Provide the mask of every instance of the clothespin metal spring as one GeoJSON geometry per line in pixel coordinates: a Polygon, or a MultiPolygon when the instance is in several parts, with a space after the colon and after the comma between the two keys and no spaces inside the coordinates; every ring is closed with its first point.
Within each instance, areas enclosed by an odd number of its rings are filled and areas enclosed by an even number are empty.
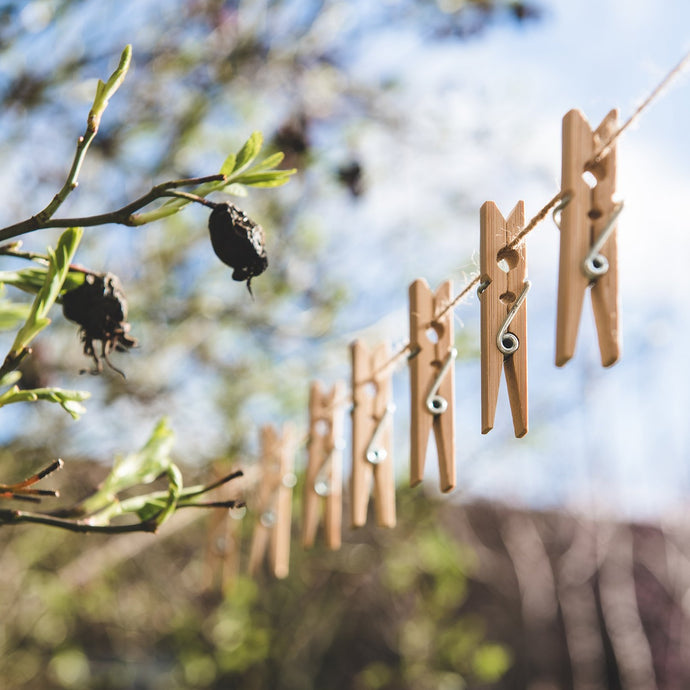
{"type": "Polygon", "coordinates": [[[452,347],[449,352],[443,365],[438,373],[436,378],[426,399],[426,406],[429,412],[435,415],[441,415],[448,409],[448,400],[437,394],[446,373],[456,358],[458,353],[456,348],[452,347]]]}
{"type": "Polygon", "coordinates": [[[333,446],[329,452],[327,457],[316,476],[314,480],[314,490],[317,495],[325,498],[331,494],[331,477],[330,477],[333,454],[337,451],[343,450],[345,444],[343,440],[339,439],[333,446]]]}
{"type": "Polygon", "coordinates": [[[373,465],[377,465],[386,460],[388,456],[387,450],[379,445],[379,439],[385,427],[385,423],[388,418],[395,410],[395,405],[391,403],[387,405],[384,413],[379,420],[373,434],[370,442],[367,447],[365,454],[366,460],[373,465]]]}
{"type": "MultiPolygon", "coordinates": [[[[583,263],[582,269],[584,274],[589,280],[594,281],[607,273],[609,268],[609,263],[606,257],[600,254],[602,248],[610,236],[614,229],[617,218],[624,206],[624,202],[620,201],[616,205],[608,220],[606,225],[592,246],[583,263]]],[[[557,217],[572,199],[571,195],[566,195],[562,201],[554,208],[552,214],[553,220],[560,231],[560,215],[557,217]]]]}
{"type": "Polygon", "coordinates": [[[606,274],[609,268],[609,263],[606,257],[600,254],[601,249],[604,245],[615,228],[615,223],[618,216],[622,210],[624,204],[621,200],[616,205],[609,218],[606,225],[593,245],[583,263],[583,271],[586,277],[591,280],[595,280],[605,274],[606,274]]]}
{"type": "MultiPolygon", "coordinates": [[[[270,503],[272,506],[274,503],[274,498],[281,486],[288,488],[294,488],[298,482],[295,473],[289,472],[283,476],[280,483],[274,489],[270,503]]],[[[271,529],[275,524],[277,520],[277,515],[274,509],[270,508],[262,513],[260,517],[260,521],[263,526],[271,529]]]]}
{"type": "Polygon", "coordinates": [[[520,344],[517,335],[507,331],[509,326],[526,297],[528,292],[531,287],[531,281],[525,280],[523,284],[523,289],[510,310],[497,335],[497,346],[500,351],[507,356],[512,354],[518,350],[520,344]]]}

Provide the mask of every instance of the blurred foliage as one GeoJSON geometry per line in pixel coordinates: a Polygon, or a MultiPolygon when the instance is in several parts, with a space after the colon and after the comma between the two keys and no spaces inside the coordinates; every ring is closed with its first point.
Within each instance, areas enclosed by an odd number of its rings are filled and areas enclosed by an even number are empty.
{"type": "MultiPolygon", "coordinates": [[[[12,689],[44,688],[163,689],[188,688],[414,690],[421,688],[488,688],[512,665],[510,650],[486,638],[486,627],[480,617],[465,610],[468,579],[474,569],[474,555],[449,535],[438,516],[439,504],[408,490],[399,495],[401,523],[392,531],[369,527],[352,532],[340,552],[316,548],[306,553],[293,544],[291,575],[283,581],[261,575],[254,581],[241,574],[228,581],[224,594],[203,584],[219,562],[200,558],[200,545],[208,538],[206,521],[195,521],[175,530],[176,516],[170,524],[173,534],[142,546],[93,535],[88,562],[81,554],[80,537],[68,534],[38,535],[22,527],[1,535],[8,584],[0,598],[4,619],[0,674],[12,689]],[[12,576],[22,571],[21,582],[12,576]]],[[[239,541],[244,567],[253,518],[251,511],[243,522],[230,521],[239,541]]]]}

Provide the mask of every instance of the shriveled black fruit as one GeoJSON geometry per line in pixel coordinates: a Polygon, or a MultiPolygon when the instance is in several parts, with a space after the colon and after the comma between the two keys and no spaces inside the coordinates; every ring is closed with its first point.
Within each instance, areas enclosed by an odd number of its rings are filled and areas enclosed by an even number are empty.
{"type": "Polygon", "coordinates": [[[210,215],[209,220],[209,228],[211,240],[214,251],[220,260],[234,269],[232,278],[237,281],[246,280],[248,289],[251,295],[251,279],[266,270],[268,263],[265,247],[265,238],[263,228],[250,219],[245,213],[231,203],[218,203],[210,215]]]}
{"type": "Polygon", "coordinates": [[[84,353],[95,361],[96,373],[103,371],[101,357],[105,360],[109,367],[123,374],[109,362],[108,355],[113,349],[122,353],[136,345],[137,341],[128,335],[131,326],[126,322],[127,314],[127,302],[119,279],[112,273],[100,274],[88,273],[80,286],[64,294],[62,298],[63,313],[66,318],[80,325],[80,334],[84,347],[84,353]],[[96,353],[93,341],[101,341],[100,354],[96,353]]]}

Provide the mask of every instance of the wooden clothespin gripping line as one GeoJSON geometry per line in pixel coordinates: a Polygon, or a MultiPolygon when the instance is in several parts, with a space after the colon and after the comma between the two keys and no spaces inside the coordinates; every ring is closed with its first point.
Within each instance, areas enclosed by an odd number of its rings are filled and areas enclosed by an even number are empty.
{"type": "Polygon", "coordinates": [[[440,487],[443,492],[451,491],[456,485],[455,460],[454,385],[454,361],[458,353],[454,347],[453,310],[446,308],[452,301],[452,281],[446,281],[433,294],[425,280],[419,278],[409,287],[410,325],[411,434],[411,485],[415,486],[422,481],[430,432],[433,427],[437,450],[440,474],[440,487]]]}
{"type": "Polygon", "coordinates": [[[313,382],[310,389],[309,404],[309,434],[308,463],[305,480],[303,507],[303,520],[302,543],[306,549],[313,546],[319,521],[319,504],[324,503],[324,534],[326,546],[334,551],[341,547],[342,515],[342,490],[343,404],[345,384],[339,380],[329,392],[324,392],[319,382],[313,382]]]}
{"type": "Polygon", "coordinates": [[[610,366],[619,359],[620,352],[616,219],[622,207],[622,202],[616,203],[613,199],[616,183],[616,143],[607,144],[604,155],[596,153],[618,128],[618,110],[611,110],[594,132],[580,110],[570,110],[563,119],[562,191],[567,196],[561,209],[560,226],[561,231],[556,339],[556,364],[561,367],[570,360],[574,353],[586,287],[591,286],[591,297],[603,367],[610,366]],[[582,176],[586,172],[593,174],[597,184],[592,189],[582,176]]]}
{"type": "Polygon", "coordinates": [[[368,503],[373,481],[376,518],[379,526],[392,528],[396,525],[395,482],[392,449],[392,416],[394,409],[392,401],[392,370],[387,364],[390,360],[390,348],[385,342],[370,351],[362,341],[356,340],[351,345],[352,367],[352,450],[353,454],[351,481],[351,523],[353,527],[360,527],[366,524],[368,503]]]}
{"type": "Polygon", "coordinates": [[[292,503],[292,490],[296,483],[296,478],[293,471],[296,448],[296,434],[292,425],[285,424],[280,436],[274,426],[268,425],[261,428],[261,457],[262,475],[258,490],[257,501],[257,520],[254,531],[250,550],[248,570],[252,575],[258,572],[268,547],[269,551],[269,562],[273,575],[278,578],[286,578],[289,572],[292,503]]]}
{"type": "Polygon", "coordinates": [[[519,201],[505,220],[493,201],[486,201],[480,209],[480,250],[481,282],[478,291],[481,307],[481,416],[482,434],[493,429],[502,370],[505,374],[515,434],[519,439],[528,432],[526,306],[525,299],[531,283],[526,279],[526,246],[524,242],[511,249],[505,249],[524,226],[524,201],[519,201]]]}

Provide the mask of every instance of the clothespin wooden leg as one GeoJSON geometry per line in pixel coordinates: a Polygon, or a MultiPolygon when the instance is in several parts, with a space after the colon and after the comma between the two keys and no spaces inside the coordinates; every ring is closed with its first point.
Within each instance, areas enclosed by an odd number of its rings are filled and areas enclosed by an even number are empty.
{"type": "Polygon", "coordinates": [[[282,436],[276,445],[276,458],[278,462],[280,480],[275,499],[276,522],[271,535],[271,564],[274,576],[283,579],[289,574],[290,546],[292,522],[292,490],[296,482],[296,478],[293,472],[296,446],[296,434],[293,425],[286,424],[283,428],[282,436]]]}
{"type": "MultiPolygon", "coordinates": [[[[615,224],[600,252],[606,258],[608,269],[604,274],[598,277],[591,289],[591,296],[600,350],[602,366],[610,366],[616,363],[620,357],[621,348],[619,323],[620,303],[619,305],[617,231],[615,224]]],[[[602,212],[600,216],[593,219],[593,240],[600,236],[605,226],[615,211],[613,198],[616,191],[616,167],[617,155],[614,147],[603,159],[594,173],[598,181],[592,192],[593,210],[602,212]]],[[[618,110],[613,110],[602,123],[594,135],[595,149],[603,142],[618,128],[618,110]]]]}

